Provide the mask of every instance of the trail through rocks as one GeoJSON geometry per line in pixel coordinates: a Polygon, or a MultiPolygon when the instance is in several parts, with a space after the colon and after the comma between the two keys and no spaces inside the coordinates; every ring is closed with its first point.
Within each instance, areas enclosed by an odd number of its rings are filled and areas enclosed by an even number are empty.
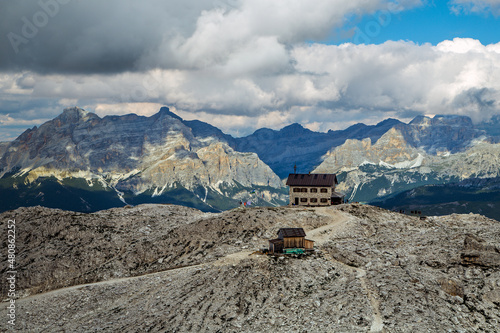
{"type": "MultiPolygon", "coordinates": [[[[424,220],[366,205],[351,204],[325,208],[266,208],[238,209],[218,214],[204,214],[176,206],[146,206],[106,211],[95,214],[79,214],[42,208],[21,209],[8,214],[23,222],[17,243],[23,247],[19,255],[19,292],[38,285],[39,281],[49,281],[48,285],[33,291],[32,295],[16,300],[16,330],[30,332],[218,332],[497,332],[500,324],[500,223],[475,214],[428,217],[424,220]],[[266,256],[253,253],[264,246],[283,227],[303,227],[308,238],[315,241],[316,252],[305,256],[266,256]],[[100,267],[87,279],[69,280],[93,267],[100,267]],[[65,281],[79,281],[78,285],[72,286],[65,281]]],[[[1,306],[0,316],[6,317],[6,306],[1,306]]]]}
{"type": "MultiPolygon", "coordinates": [[[[331,217],[331,222],[324,226],[312,230],[307,233],[307,237],[315,240],[315,245],[322,245],[329,240],[339,232],[345,230],[346,226],[346,222],[353,217],[346,214],[339,210],[335,210],[330,207],[315,208],[316,213],[320,215],[331,217]]],[[[366,270],[348,265],[333,258],[328,254],[324,257],[333,262],[340,263],[356,273],[356,278],[358,278],[363,289],[366,293],[371,305],[373,316],[373,321],[369,332],[382,332],[384,327],[380,309],[380,302],[378,294],[370,283],[366,277],[366,270]]]]}

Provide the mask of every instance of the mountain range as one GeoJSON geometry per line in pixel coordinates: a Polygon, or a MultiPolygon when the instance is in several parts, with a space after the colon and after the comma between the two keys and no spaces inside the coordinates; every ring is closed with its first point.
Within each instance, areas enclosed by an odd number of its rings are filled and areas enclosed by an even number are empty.
{"type": "MultiPolygon", "coordinates": [[[[500,116],[476,125],[466,116],[418,116],[407,124],[395,119],[387,119],[375,125],[356,124],[344,130],[323,133],[311,131],[295,123],[279,130],[262,128],[245,137],[235,138],[208,124],[197,120],[185,121],[165,107],[151,117],[130,115],[100,117],[93,113],[75,107],[66,109],[62,114],[38,127],[27,130],[13,141],[0,144],[0,192],[5,199],[0,206],[2,211],[19,207],[38,205],[82,211],[93,211],[130,204],[151,203],[176,203],[208,211],[219,211],[235,207],[244,202],[259,205],[277,206],[288,203],[287,190],[282,181],[297,166],[298,173],[337,173],[340,183],[338,188],[350,201],[373,202],[384,202],[402,193],[422,186],[449,184],[469,179],[500,178],[500,146],[499,141],[500,116]]],[[[392,199],[390,207],[398,207],[392,199]]]]}

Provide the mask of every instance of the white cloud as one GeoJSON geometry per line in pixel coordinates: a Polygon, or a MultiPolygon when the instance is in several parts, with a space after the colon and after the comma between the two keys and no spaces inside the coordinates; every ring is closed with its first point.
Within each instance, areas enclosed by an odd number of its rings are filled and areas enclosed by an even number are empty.
{"type": "Polygon", "coordinates": [[[452,11],[456,14],[462,14],[460,13],[468,14],[475,13],[473,14],[491,13],[496,16],[500,15],[500,0],[451,0],[450,3],[450,7],[452,11]]]}
{"type": "Polygon", "coordinates": [[[307,41],[321,40],[331,36],[334,28],[341,27],[345,22],[346,16],[356,15],[361,16],[374,13],[379,10],[399,11],[422,4],[422,0],[391,1],[387,0],[311,0],[307,1],[297,0],[244,0],[231,2],[231,6],[220,6],[202,11],[191,34],[181,31],[174,35],[170,34],[165,36],[157,50],[153,50],[139,59],[138,63],[145,67],[156,65],[166,68],[200,69],[219,68],[227,75],[238,75],[243,72],[252,73],[266,71],[276,72],[288,69],[286,51],[291,45],[307,41]]]}
{"type": "Polygon", "coordinates": [[[11,81],[4,77],[0,80],[3,90],[2,95],[11,100],[27,93],[34,100],[57,100],[53,107],[60,110],[64,102],[86,106],[102,115],[109,113],[120,114],[131,112],[148,115],[157,111],[160,105],[174,106],[181,112],[192,115],[196,114],[231,133],[246,134],[261,126],[279,128],[291,122],[299,122],[312,128],[328,130],[328,124],[341,120],[347,124],[357,121],[376,122],[389,116],[403,118],[418,114],[466,114],[477,120],[485,119],[500,110],[500,43],[486,46],[475,40],[459,38],[433,46],[429,44],[422,45],[406,42],[389,42],[379,45],[363,45],[345,44],[341,45],[303,44],[290,47],[280,63],[290,67],[286,72],[242,72],[234,77],[214,68],[173,70],[159,69],[143,72],[131,72],[113,75],[62,75],[22,74],[29,77],[30,87],[20,91],[2,82],[16,82],[20,75],[12,74],[11,81]]]}
{"type": "MultiPolygon", "coordinates": [[[[380,10],[396,12],[422,5],[422,0],[391,1],[385,0],[218,0],[211,2],[188,0],[181,3],[153,0],[154,7],[135,3],[130,7],[111,0],[104,2],[90,1],[75,7],[69,4],[26,48],[36,54],[29,61],[49,59],[43,72],[37,67],[24,69],[18,73],[0,73],[0,113],[18,119],[45,119],[58,113],[66,106],[84,106],[100,115],[134,113],[150,115],[162,105],[173,106],[183,116],[205,120],[233,134],[243,135],[261,127],[279,128],[295,121],[318,130],[339,129],[339,124],[349,125],[359,121],[374,123],[389,116],[407,120],[417,114],[459,113],[473,116],[477,121],[499,111],[500,91],[500,43],[485,46],[476,40],[459,38],[432,46],[399,41],[375,45],[325,45],[318,42],[343,25],[346,17],[368,15],[380,10]],[[58,45],[52,34],[45,44],[44,34],[58,30],[64,37],[58,45]],[[58,53],[54,58],[37,52],[37,44],[58,53]],[[81,17],[91,17],[92,23],[81,27],[81,17]]],[[[500,0],[479,2],[455,0],[453,6],[463,6],[468,3],[494,9],[500,0]]]]}

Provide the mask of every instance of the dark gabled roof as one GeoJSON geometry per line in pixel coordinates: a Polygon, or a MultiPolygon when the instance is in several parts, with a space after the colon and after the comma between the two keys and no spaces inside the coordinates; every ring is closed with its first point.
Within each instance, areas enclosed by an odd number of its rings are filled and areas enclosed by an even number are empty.
{"type": "Polygon", "coordinates": [[[332,187],[336,184],[338,184],[337,177],[336,179],[336,174],[289,174],[286,185],[291,186],[323,186],[332,187]]]}
{"type": "Polygon", "coordinates": [[[284,237],[305,237],[306,235],[303,229],[304,228],[282,228],[278,230],[278,236],[281,232],[283,236],[284,237]]]}

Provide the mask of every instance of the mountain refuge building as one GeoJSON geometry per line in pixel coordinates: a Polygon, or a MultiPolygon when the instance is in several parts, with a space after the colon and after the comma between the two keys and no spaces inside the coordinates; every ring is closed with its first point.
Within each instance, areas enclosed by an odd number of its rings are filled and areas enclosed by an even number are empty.
{"type": "Polygon", "coordinates": [[[312,251],[314,246],[314,241],[306,239],[305,238],[306,235],[303,228],[280,228],[277,234],[279,238],[275,239],[269,240],[269,253],[293,253],[293,251],[296,253],[304,253],[304,251],[312,251]]]}
{"type": "Polygon", "coordinates": [[[338,183],[336,174],[289,174],[286,184],[289,188],[289,192],[290,206],[326,206],[344,203],[344,195],[340,193],[335,192],[335,187],[338,183]]]}

